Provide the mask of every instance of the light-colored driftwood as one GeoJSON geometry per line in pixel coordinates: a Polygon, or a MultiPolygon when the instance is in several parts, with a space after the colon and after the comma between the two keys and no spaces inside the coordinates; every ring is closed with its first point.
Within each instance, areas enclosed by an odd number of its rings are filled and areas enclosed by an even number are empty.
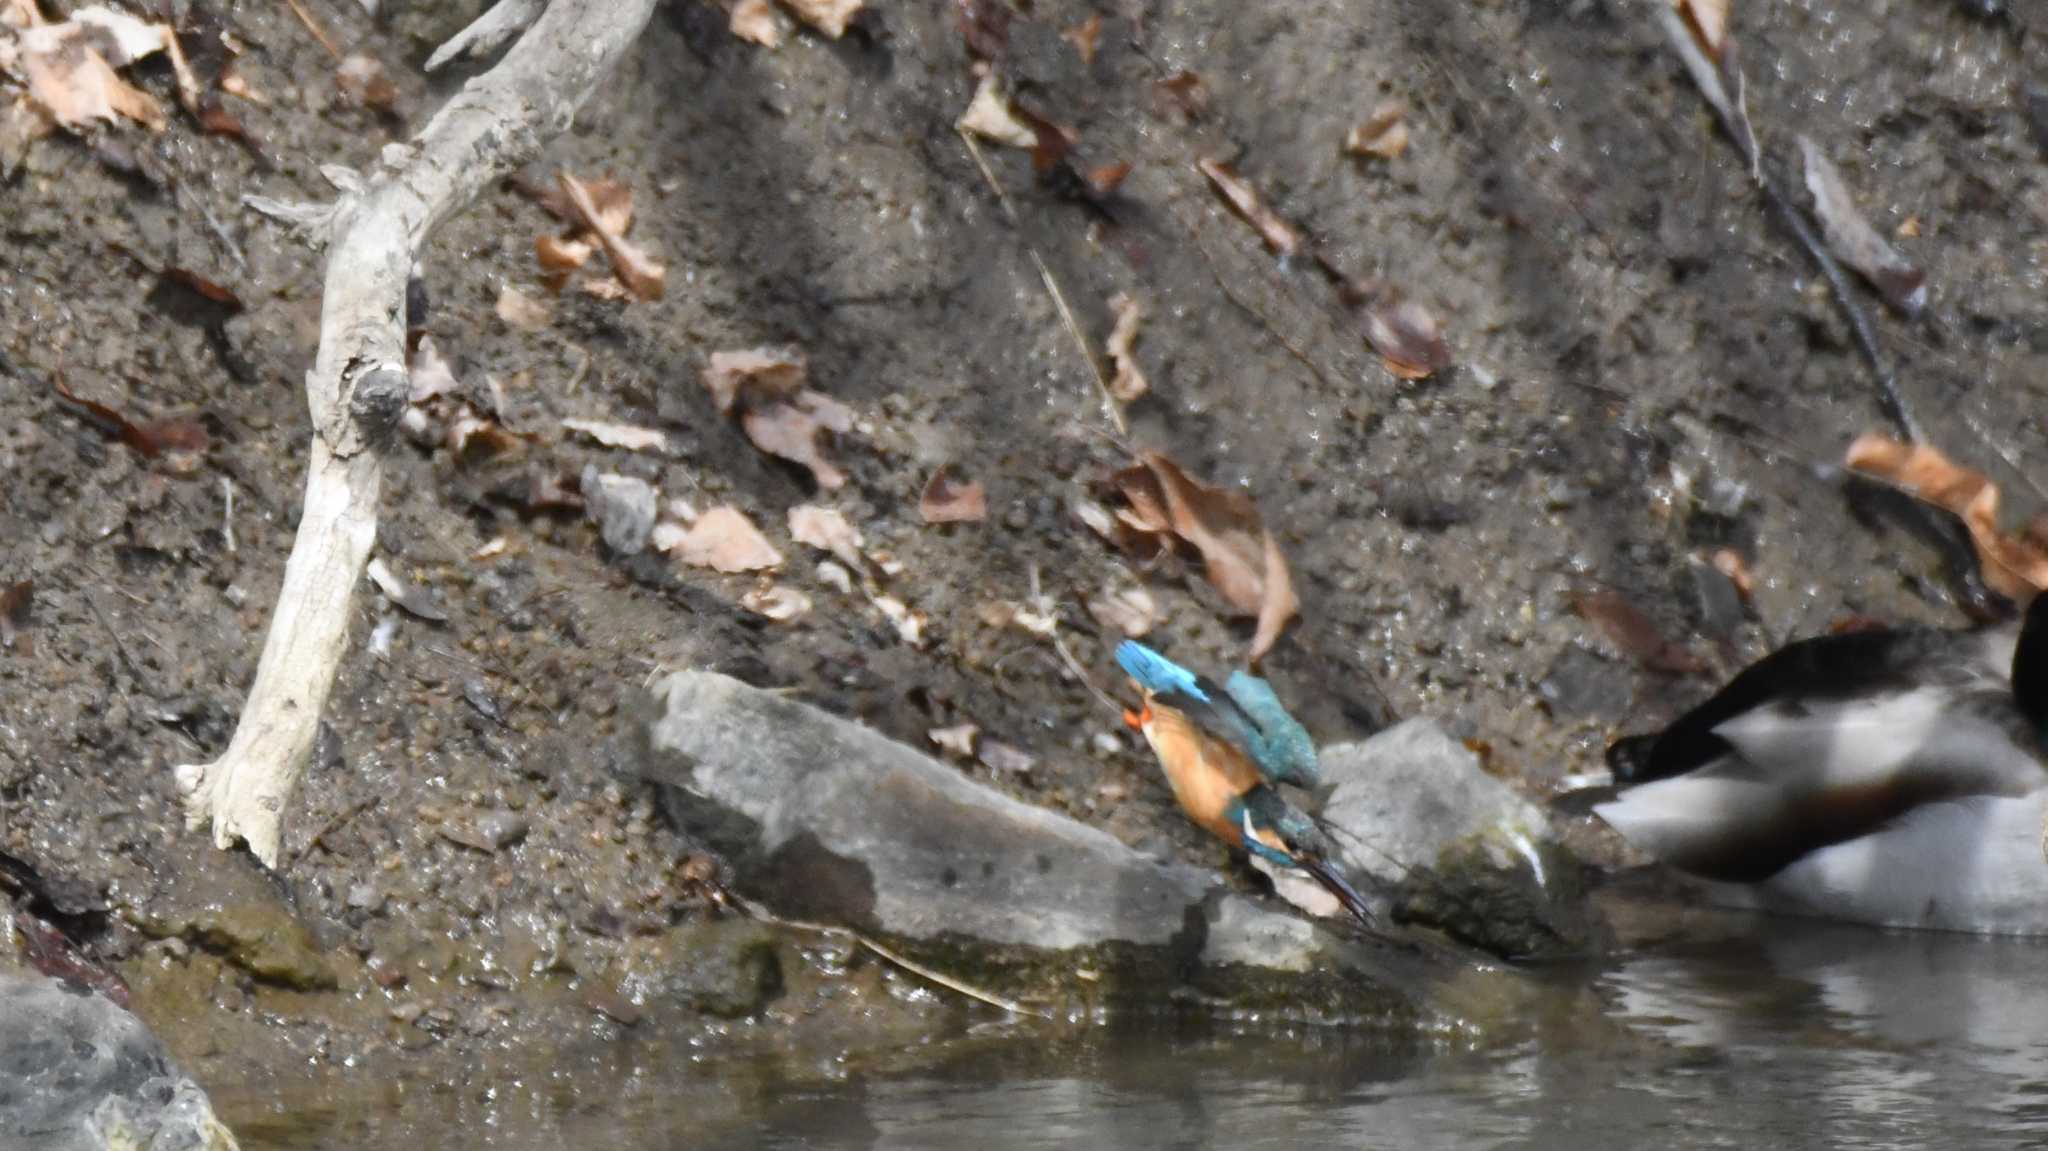
{"type": "MultiPolygon", "coordinates": [[[[337,167],[322,170],[341,192],[336,204],[315,209],[253,200],[251,205],[309,228],[313,241],[329,243],[319,349],[306,388],[314,428],[303,511],[257,672],[234,737],[220,760],[175,768],[190,828],[210,822],[219,847],[241,840],[269,867],[279,860],[284,815],[308,758],[347,640],[350,601],[374,539],[385,450],[409,392],[404,353],[407,279],[433,225],[467,204],[479,190],[536,154],[544,141],[566,129],[582,103],[647,24],[656,0],[554,0],[497,66],[464,86],[410,144],[387,146],[371,172],[362,176],[337,167]]],[[[531,8],[531,0],[504,0],[500,8],[531,8]]]]}

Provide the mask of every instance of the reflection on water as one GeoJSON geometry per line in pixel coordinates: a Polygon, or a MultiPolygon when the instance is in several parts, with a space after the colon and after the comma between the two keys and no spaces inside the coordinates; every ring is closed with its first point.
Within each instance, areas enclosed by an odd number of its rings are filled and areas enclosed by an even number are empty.
{"type": "Polygon", "coordinates": [[[789,1075],[786,1062],[697,1061],[640,1036],[602,1058],[481,1093],[451,1092],[442,1107],[393,1096],[311,1109],[285,1100],[293,1131],[244,1122],[245,1146],[684,1148],[1229,1148],[1386,1147],[1629,1149],[1968,1146],[2048,1140],[2048,944],[1855,930],[1760,919],[1750,935],[1638,956],[1600,972],[1554,972],[1560,1003],[1592,1001],[1587,1010],[1550,1012],[1523,1042],[1475,1052],[1327,1029],[1276,1030],[1192,1025],[1114,1026],[1074,1039],[976,1034],[936,1047],[933,1061],[913,1073],[789,1075]]]}

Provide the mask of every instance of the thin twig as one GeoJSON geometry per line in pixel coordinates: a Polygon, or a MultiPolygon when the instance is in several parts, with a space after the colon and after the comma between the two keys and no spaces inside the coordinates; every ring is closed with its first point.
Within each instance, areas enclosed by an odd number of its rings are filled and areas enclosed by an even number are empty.
{"type": "Polygon", "coordinates": [[[286,0],[287,4],[322,47],[336,60],[341,60],[341,54],[335,44],[317,22],[308,10],[304,8],[299,0],[286,0]]]}
{"type": "Polygon", "coordinates": [[[777,926],[851,940],[891,964],[932,983],[967,997],[1011,1013],[1042,1019],[1052,1018],[1049,1014],[972,985],[906,957],[853,929],[821,923],[782,918],[754,903],[728,894],[730,902],[751,918],[777,926]]]}
{"type": "Polygon", "coordinates": [[[958,133],[975,164],[982,174],[1019,237],[1035,266],[1055,308],[1097,384],[1104,406],[1119,434],[1125,434],[1128,430],[1121,408],[1114,398],[1109,379],[1093,352],[1061,288],[1043,257],[1025,234],[1020,216],[971,135],[963,128],[958,133]]]}

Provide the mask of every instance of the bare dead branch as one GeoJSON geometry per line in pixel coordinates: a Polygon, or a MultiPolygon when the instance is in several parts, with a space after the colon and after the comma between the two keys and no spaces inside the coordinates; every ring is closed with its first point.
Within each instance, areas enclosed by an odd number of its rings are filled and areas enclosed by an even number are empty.
{"type": "Polygon", "coordinates": [[[331,240],[322,307],[321,342],[306,388],[314,432],[302,515],[255,679],[233,740],[214,763],[178,765],[175,774],[192,829],[211,821],[215,843],[225,848],[242,839],[266,866],[278,865],[285,811],[309,756],[346,643],[350,601],[374,539],[385,450],[409,392],[403,333],[407,278],[433,226],[467,204],[481,188],[522,164],[571,123],[576,111],[649,21],[655,0],[555,0],[496,67],[465,85],[410,144],[390,144],[361,178],[344,170],[326,172],[342,191],[331,211],[297,217],[331,240]]]}

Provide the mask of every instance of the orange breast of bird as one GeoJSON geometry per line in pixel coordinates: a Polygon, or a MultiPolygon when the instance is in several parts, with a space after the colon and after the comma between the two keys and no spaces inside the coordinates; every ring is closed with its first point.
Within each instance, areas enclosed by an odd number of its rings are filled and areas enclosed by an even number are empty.
{"type": "Polygon", "coordinates": [[[1262,781],[1256,769],[1237,748],[1206,735],[1182,713],[1153,704],[1146,709],[1142,730],[1163,765],[1176,799],[1194,821],[1234,846],[1241,843],[1242,828],[1227,816],[1232,803],[1262,781]]]}

